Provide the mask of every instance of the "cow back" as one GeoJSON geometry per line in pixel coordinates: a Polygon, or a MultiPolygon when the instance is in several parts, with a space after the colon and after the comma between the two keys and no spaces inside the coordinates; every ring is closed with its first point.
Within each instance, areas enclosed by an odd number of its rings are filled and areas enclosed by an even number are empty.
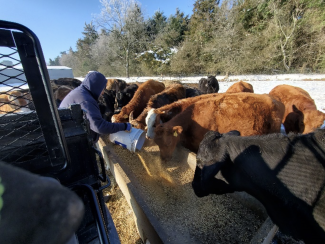
{"type": "Polygon", "coordinates": [[[240,81],[236,83],[235,83],[227,89],[226,93],[232,93],[243,92],[247,92],[254,93],[253,86],[250,84],[246,82],[240,81]]]}
{"type": "Polygon", "coordinates": [[[142,111],[146,108],[148,102],[151,96],[164,90],[165,86],[164,84],[158,81],[152,79],[147,81],[140,85],[130,102],[125,106],[124,106],[120,112],[120,113],[116,114],[112,117],[112,121],[115,122],[120,122],[120,123],[129,121],[129,114],[133,111],[134,118],[140,115],[142,111]]]}
{"type": "Polygon", "coordinates": [[[324,118],[324,113],[318,111],[316,105],[314,101],[311,97],[308,92],[298,87],[287,85],[279,85],[272,89],[269,94],[276,98],[278,100],[282,102],[285,106],[285,112],[283,122],[285,121],[290,113],[294,112],[293,107],[294,106],[301,112],[303,113],[303,117],[304,129],[301,133],[310,133],[319,126],[323,124],[324,118]]]}

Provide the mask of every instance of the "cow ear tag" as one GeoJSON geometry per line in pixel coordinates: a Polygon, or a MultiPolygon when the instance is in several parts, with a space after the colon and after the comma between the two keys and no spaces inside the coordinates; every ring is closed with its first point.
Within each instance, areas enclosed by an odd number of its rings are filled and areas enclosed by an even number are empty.
{"type": "Polygon", "coordinates": [[[173,135],[175,137],[177,137],[178,133],[177,135],[177,131],[175,131],[173,135]]]}
{"type": "Polygon", "coordinates": [[[127,117],[128,119],[128,115],[126,113],[123,117],[126,119],[127,117]]]}

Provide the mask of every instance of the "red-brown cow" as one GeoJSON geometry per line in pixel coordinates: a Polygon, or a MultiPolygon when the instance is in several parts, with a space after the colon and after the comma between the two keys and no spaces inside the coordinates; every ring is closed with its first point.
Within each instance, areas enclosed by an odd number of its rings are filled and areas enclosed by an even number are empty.
{"type": "Polygon", "coordinates": [[[227,89],[226,93],[230,93],[245,92],[254,93],[254,90],[252,85],[248,83],[243,81],[238,81],[240,82],[237,82],[232,85],[227,89]]]}
{"type": "Polygon", "coordinates": [[[266,94],[240,93],[231,94],[225,93],[213,98],[208,98],[192,104],[180,113],[167,122],[160,124],[160,115],[157,115],[154,141],[159,147],[160,151],[160,155],[163,160],[169,160],[172,156],[175,147],[179,143],[190,150],[196,153],[203,138],[206,132],[210,130],[217,131],[221,133],[225,133],[232,130],[237,130],[243,136],[259,135],[273,133],[279,133],[284,112],[284,105],[272,97],[266,94]]]}
{"type": "Polygon", "coordinates": [[[63,86],[59,86],[55,91],[53,95],[57,105],[58,108],[60,104],[67,94],[68,94],[74,89],[70,86],[62,85],[63,86]]]}
{"type": "Polygon", "coordinates": [[[4,114],[14,112],[29,112],[30,110],[28,107],[28,103],[26,99],[25,100],[24,95],[22,92],[14,90],[15,91],[11,91],[4,93],[0,94],[0,114],[4,114]]]}
{"type": "Polygon", "coordinates": [[[112,122],[117,122],[121,123],[130,121],[128,120],[129,116],[132,111],[133,111],[134,118],[135,117],[139,116],[143,110],[144,110],[147,105],[148,102],[152,95],[156,94],[164,90],[165,86],[163,83],[151,79],[147,81],[140,85],[130,102],[121,109],[120,113],[116,114],[112,116],[112,122]]]}
{"type": "Polygon", "coordinates": [[[149,101],[146,108],[143,111],[136,119],[133,119],[133,113],[130,114],[130,120],[129,122],[136,128],[144,130],[146,126],[146,119],[148,112],[152,109],[156,109],[168,104],[170,104],[180,99],[184,99],[186,95],[186,91],[182,84],[171,84],[164,90],[163,91],[152,96],[149,101]]]}
{"type": "Polygon", "coordinates": [[[212,93],[210,94],[205,94],[197,96],[184,99],[181,99],[171,104],[166,105],[161,107],[157,109],[152,109],[148,111],[148,114],[146,118],[147,130],[146,136],[150,139],[153,139],[155,134],[156,118],[159,113],[159,120],[162,124],[168,121],[194,103],[204,99],[209,98],[216,97],[220,95],[219,93],[212,93]]]}
{"type": "Polygon", "coordinates": [[[318,128],[324,123],[325,117],[325,113],[318,110],[314,101],[309,94],[309,93],[301,88],[289,85],[278,85],[270,91],[270,95],[274,97],[285,105],[285,113],[283,119],[283,123],[286,129],[287,134],[290,131],[306,134],[311,132],[318,128]],[[293,128],[288,126],[296,125],[293,128]]]}

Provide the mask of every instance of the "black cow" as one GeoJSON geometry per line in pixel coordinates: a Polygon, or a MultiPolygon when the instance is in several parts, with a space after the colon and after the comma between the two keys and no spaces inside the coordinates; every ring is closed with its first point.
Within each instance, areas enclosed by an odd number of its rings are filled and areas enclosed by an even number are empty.
{"type": "Polygon", "coordinates": [[[186,98],[191,97],[193,97],[197,96],[202,95],[202,92],[198,89],[194,87],[191,87],[187,85],[182,85],[185,87],[186,97],[186,98]]]}
{"type": "Polygon", "coordinates": [[[192,186],[196,195],[202,197],[213,193],[218,195],[238,191],[244,191],[253,196],[263,204],[272,220],[282,232],[295,238],[303,240],[307,243],[325,243],[325,129],[319,129],[312,133],[304,135],[291,134],[287,136],[280,134],[272,134],[260,136],[242,137],[230,135],[240,135],[235,131],[222,135],[217,132],[209,131],[205,136],[200,145],[197,155],[197,165],[192,186]]]}
{"type": "Polygon", "coordinates": [[[111,122],[111,119],[114,114],[114,110],[115,98],[116,94],[114,90],[110,90],[104,89],[103,95],[99,97],[98,102],[99,108],[103,118],[107,121],[111,122]]]}
{"type": "Polygon", "coordinates": [[[201,78],[199,81],[199,88],[200,90],[203,94],[218,93],[219,89],[219,85],[217,80],[215,76],[208,76],[208,78],[201,78]]]}
{"type": "Polygon", "coordinates": [[[119,79],[115,79],[114,82],[114,87],[113,85],[112,89],[115,89],[116,92],[123,91],[127,86],[127,85],[126,81],[119,79]]]}
{"type": "Polygon", "coordinates": [[[120,111],[122,107],[128,104],[133,97],[138,88],[138,85],[136,84],[130,84],[132,85],[128,85],[122,90],[117,90],[116,93],[115,110],[120,111]]]}

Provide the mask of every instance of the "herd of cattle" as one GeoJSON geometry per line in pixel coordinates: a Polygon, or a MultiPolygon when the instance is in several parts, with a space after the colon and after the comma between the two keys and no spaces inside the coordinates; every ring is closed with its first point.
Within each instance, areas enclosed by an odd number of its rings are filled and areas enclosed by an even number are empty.
{"type": "MultiPolygon", "coordinates": [[[[130,122],[133,127],[145,130],[148,139],[152,139],[159,146],[161,159],[168,160],[172,158],[175,148],[179,144],[197,154],[197,164],[192,185],[196,196],[203,197],[212,194],[223,194],[238,191],[245,191],[255,197],[263,204],[274,223],[285,233],[309,243],[325,243],[325,130],[319,128],[324,124],[325,114],[317,109],[314,101],[306,91],[300,88],[288,85],[278,85],[267,94],[255,94],[251,84],[241,81],[234,84],[224,93],[219,93],[219,83],[213,75],[200,79],[198,88],[190,87],[177,82],[160,82],[152,79],[142,83],[129,84],[120,79],[108,79],[105,91],[97,103],[104,119],[111,122],[130,122]],[[280,133],[282,125],[287,133],[280,133]]],[[[6,109],[17,112],[21,107],[32,109],[32,99],[22,93],[7,92],[0,97],[0,113],[6,113],[6,109]]],[[[51,80],[54,97],[58,105],[71,90],[80,85],[81,81],[73,79],[51,80]]]]}

